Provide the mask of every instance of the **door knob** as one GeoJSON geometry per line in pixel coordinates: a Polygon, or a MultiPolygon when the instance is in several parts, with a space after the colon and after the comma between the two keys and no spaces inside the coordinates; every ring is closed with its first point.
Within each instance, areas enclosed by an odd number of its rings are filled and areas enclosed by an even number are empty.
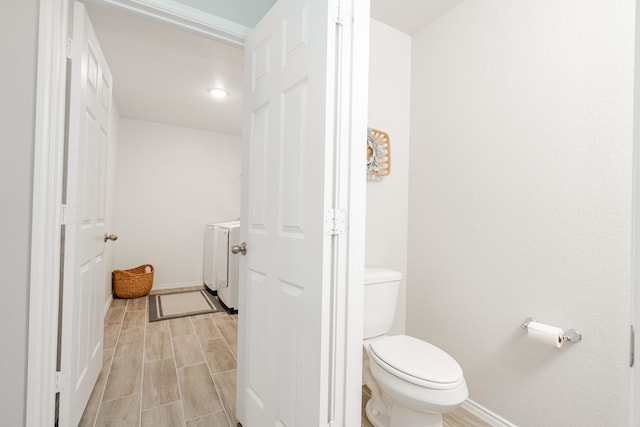
{"type": "Polygon", "coordinates": [[[245,242],[243,242],[238,245],[235,245],[231,247],[231,251],[233,254],[237,254],[246,255],[247,251],[245,242]]]}
{"type": "Polygon", "coordinates": [[[118,239],[118,236],[114,234],[111,234],[109,235],[105,233],[104,238],[104,242],[107,242],[109,240],[114,241],[118,239]]]}

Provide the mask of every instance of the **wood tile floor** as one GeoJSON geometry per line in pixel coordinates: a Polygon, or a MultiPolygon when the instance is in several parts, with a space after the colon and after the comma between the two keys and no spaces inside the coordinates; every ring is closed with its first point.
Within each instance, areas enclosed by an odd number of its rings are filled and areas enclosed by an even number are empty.
{"type": "Polygon", "coordinates": [[[102,369],[79,426],[140,426],[169,427],[184,426],[235,427],[237,422],[235,418],[236,359],[237,349],[237,315],[229,315],[225,312],[148,323],[147,297],[127,300],[115,298],[105,317],[104,360],[102,369]]]}
{"type": "MultiPolygon", "coordinates": [[[[81,420],[79,426],[156,427],[236,427],[235,406],[237,340],[237,315],[218,313],[148,323],[147,297],[127,300],[115,298],[105,317],[104,360],[102,369],[81,420]]],[[[463,409],[458,409],[444,416],[444,427],[491,427],[463,409]]],[[[371,396],[365,385],[363,392],[362,427],[372,427],[364,412],[364,406],[371,396]]]]}

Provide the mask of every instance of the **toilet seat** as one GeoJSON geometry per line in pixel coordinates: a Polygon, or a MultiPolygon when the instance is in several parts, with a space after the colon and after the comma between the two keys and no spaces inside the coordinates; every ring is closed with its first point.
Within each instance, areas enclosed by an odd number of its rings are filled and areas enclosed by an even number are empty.
{"type": "Polygon", "coordinates": [[[459,387],[465,383],[461,367],[451,356],[436,346],[413,337],[402,335],[396,335],[372,341],[369,346],[369,354],[371,359],[386,371],[395,376],[409,382],[422,387],[438,390],[450,390],[459,387]]]}

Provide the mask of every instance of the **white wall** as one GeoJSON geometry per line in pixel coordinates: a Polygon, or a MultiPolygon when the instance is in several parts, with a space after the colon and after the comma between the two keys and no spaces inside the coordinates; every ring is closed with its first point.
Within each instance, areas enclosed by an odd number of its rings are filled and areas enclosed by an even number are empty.
{"type": "MultiPolygon", "coordinates": [[[[404,333],[405,327],[405,317],[407,249],[408,193],[409,163],[409,118],[411,71],[411,38],[406,34],[380,22],[372,19],[370,35],[369,112],[369,126],[386,132],[389,136],[391,144],[391,174],[379,180],[367,182],[366,245],[365,262],[367,266],[389,268],[402,272],[403,276],[396,313],[396,318],[390,334],[404,333]]],[[[366,146],[363,141],[363,154],[366,146]]]]}
{"type": "Polygon", "coordinates": [[[3,349],[0,355],[0,362],[3,367],[0,390],[0,403],[1,425],[23,426],[25,422],[29,299],[30,252],[33,186],[33,168],[38,16],[38,0],[2,0],[0,4],[0,113],[0,237],[0,267],[3,274],[0,290],[0,312],[3,325],[0,329],[0,339],[3,349]]]}
{"type": "Polygon", "coordinates": [[[520,426],[628,426],[630,370],[628,366],[629,327],[634,24],[634,1],[538,1],[488,0],[480,2],[464,1],[414,36],[413,45],[407,332],[444,348],[462,364],[472,399],[520,426]],[[560,327],[581,329],[584,341],[558,350],[530,341],[518,325],[528,316],[560,327]]]}
{"type": "Polygon", "coordinates": [[[205,222],[238,219],[240,209],[241,137],[123,118],[120,122],[117,174],[116,203],[117,234],[116,267],[125,270],[148,262],[155,267],[154,287],[172,285],[203,284],[203,242],[205,222]]]}

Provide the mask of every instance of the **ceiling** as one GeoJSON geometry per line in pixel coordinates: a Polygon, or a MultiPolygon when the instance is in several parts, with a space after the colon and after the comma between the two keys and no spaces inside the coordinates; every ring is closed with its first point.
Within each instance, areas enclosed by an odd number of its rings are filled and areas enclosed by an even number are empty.
{"type": "MultiPolygon", "coordinates": [[[[121,116],[137,119],[237,135],[241,134],[243,53],[241,49],[176,28],[170,25],[88,2],[86,7],[114,78],[114,97],[121,116]],[[220,86],[228,90],[229,96],[222,100],[213,99],[206,90],[220,86]]],[[[411,35],[462,0],[371,0],[371,15],[375,19],[411,35]]],[[[237,0],[211,2],[207,0],[179,0],[179,2],[192,7],[214,3],[218,4],[223,18],[240,20],[233,13],[238,14],[237,0]],[[225,8],[224,3],[235,3],[235,8],[225,8]]],[[[265,9],[272,0],[244,0],[265,9]]],[[[255,19],[250,13],[242,19],[255,19]]]]}
{"type": "Polygon", "coordinates": [[[463,0],[371,0],[371,16],[375,19],[411,35],[416,33],[427,24],[443,14],[463,0]]]}
{"type": "Polygon", "coordinates": [[[173,125],[239,135],[241,131],[243,66],[243,53],[241,49],[200,36],[163,23],[93,4],[87,4],[86,7],[103,51],[113,75],[113,94],[121,116],[173,125]],[[228,90],[229,96],[221,101],[209,96],[208,89],[221,86],[228,90]]]}
{"type": "Polygon", "coordinates": [[[247,27],[253,28],[267,12],[275,2],[275,0],[178,0],[174,0],[179,3],[204,11],[213,15],[218,16],[243,25],[247,27]]]}

